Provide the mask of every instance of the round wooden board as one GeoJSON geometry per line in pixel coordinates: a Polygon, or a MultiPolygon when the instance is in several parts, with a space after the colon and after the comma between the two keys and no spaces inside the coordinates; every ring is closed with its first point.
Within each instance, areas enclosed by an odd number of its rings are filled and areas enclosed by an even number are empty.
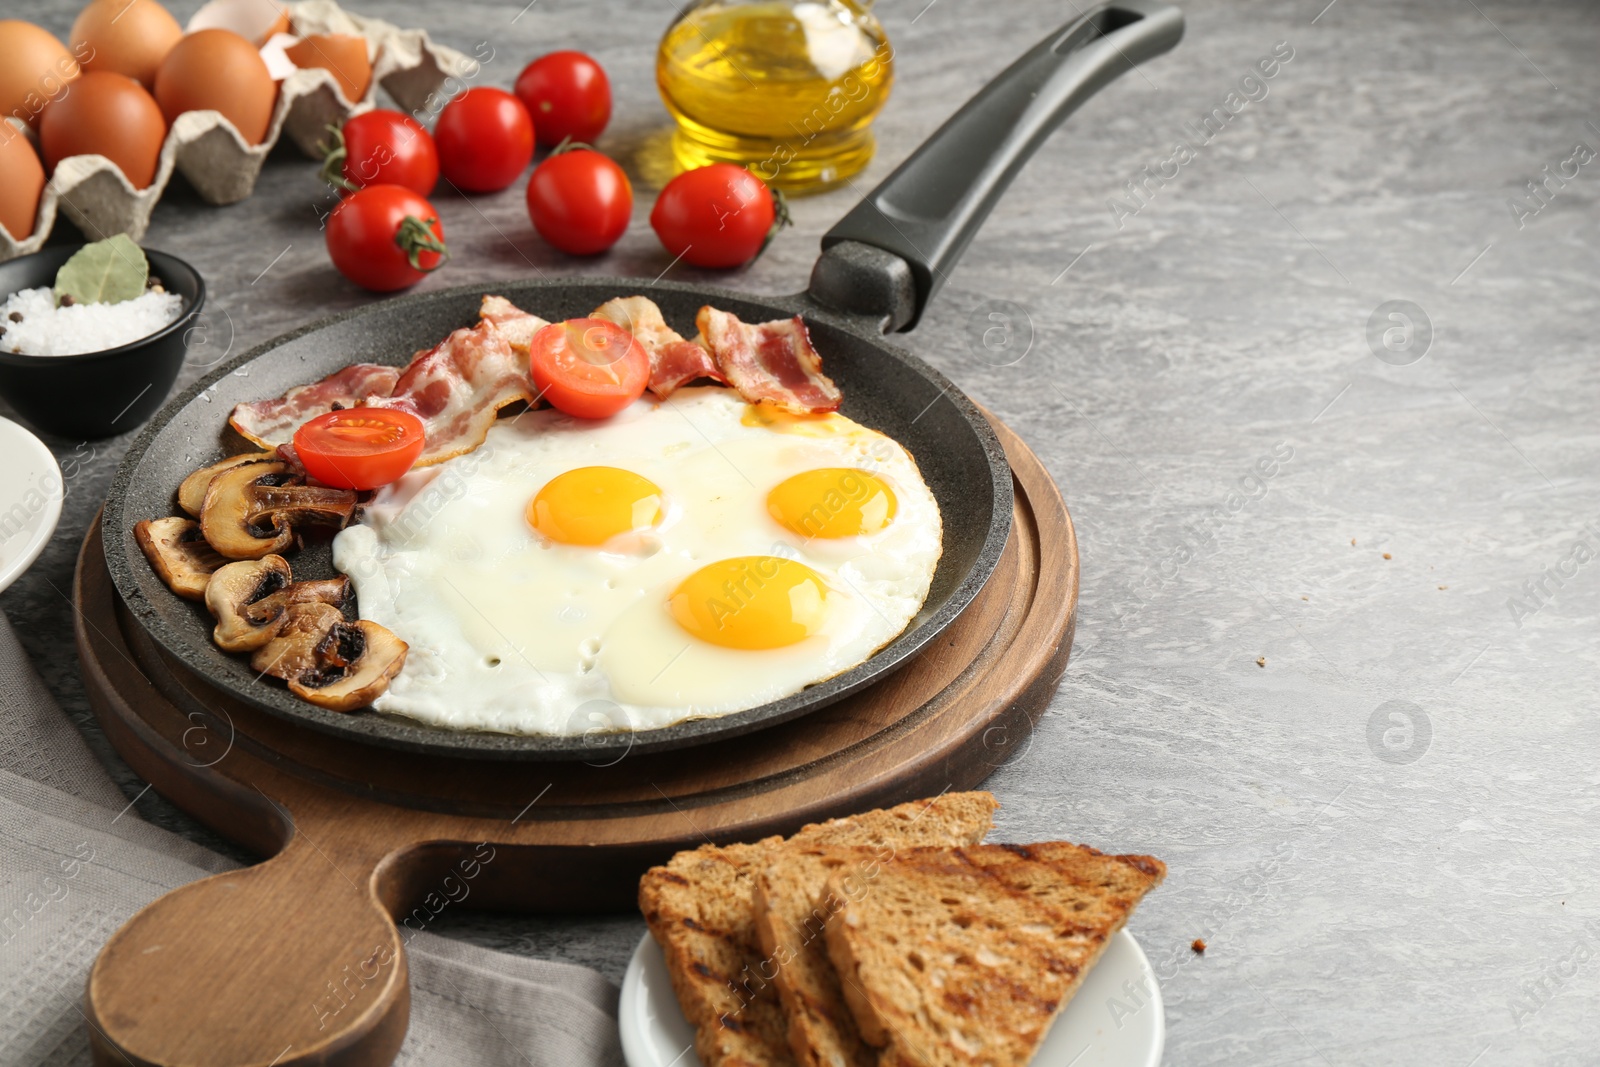
{"type": "Polygon", "coordinates": [[[797,720],[740,737],[679,751],[614,758],[603,765],[450,759],[370,746],[299,727],[229,698],[188,672],[149,639],[121,606],[106,570],[96,522],[82,548],[75,587],[77,642],[90,701],[107,737],[136,771],[192,816],[270,860],[180,888],[143,909],[106,944],[90,976],[87,1011],[97,1062],[172,1065],[389,1064],[400,1047],[409,1013],[403,942],[450,901],[518,911],[631,910],[641,872],[681,849],[793,832],[805,823],[977,785],[1014,753],[1024,750],[1067,664],[1075,617],[1079,567],[1074,532],[1058,490],[1033,452],[996,420],[1016,480],[1015,522],[1002,559],[986,588],[956,622],[908,665],[865,691],[797,720]]]}

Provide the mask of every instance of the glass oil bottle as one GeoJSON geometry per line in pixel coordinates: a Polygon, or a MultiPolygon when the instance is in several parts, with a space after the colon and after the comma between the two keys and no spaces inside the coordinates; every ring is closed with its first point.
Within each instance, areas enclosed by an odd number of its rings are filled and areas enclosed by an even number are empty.
{"type": "Polygon", "coordinates": [[[663,100],[678,124],[673,140],[674,160],[682,170],[728,161],[746,167],[770,185],[793,195],[816,192],[841,184],[867,165],[876,147],[870,124],[888,98],[893,78],[893,50],[866,0],[702,0],[689,6],[669,28],[659,47],[656,76],[663,100]]]}

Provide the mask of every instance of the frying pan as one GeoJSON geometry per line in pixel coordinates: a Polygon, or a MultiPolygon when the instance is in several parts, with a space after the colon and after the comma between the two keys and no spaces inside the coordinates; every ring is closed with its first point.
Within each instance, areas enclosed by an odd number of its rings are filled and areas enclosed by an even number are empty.
{"type": "MultiPolygon", "coordinates": [[[[1171,49],[1183,35],[1180,11],[1154,0],[1117,0],[1072,21],[1032,49],[981,91],[826,235],[806,293],[761,298],[712,287],[610,278],[512,281],[394,299],[318,321],[240,355],[166,405],[129,449],[110,490],[102,521],[107,564],[119,593],[138,625],[190,670],[239,700],[313,728],[371,743],[450,756],[538,760],[612,758],[619,752],[669,749],[748,732],[816,710],[883,677],[923,649],[973,600],[993,571],[1009,534],[1013,486],[1002,448],[982,412],[943,375],[885,338],[886,333],[911,329],[1014,175],[1056,126],[1099,89],[1136,63],[1171,49]],[[475,318],[484,292],[494,292],[551,321],[583,316],[611,297],[643,292],[657,302],[669,324],[692,337],[695,312],[708,303],[751,323],[803,314],[827,371],[844,393],[843,413],[896,439],[914,455],[944,517],[944,548],[926,603],[901,636],[853,669],[788,697],[737,713],[638,732],[555,737],[448,731],[371,711],[344,715],[305,703],[249,669],[248,658],[224,653],[211,641],[212,621],[203,606],[177,598],[157,578],[132,538],[135,521],[175,514],[173,494],[182,477],[228,452],[226,416],[235,404],[279,395],[357,361],[399,364],[475,318]]],[[[293,559],[297,578],[333,575],[329,546],[313,542],[293,559]]]]}

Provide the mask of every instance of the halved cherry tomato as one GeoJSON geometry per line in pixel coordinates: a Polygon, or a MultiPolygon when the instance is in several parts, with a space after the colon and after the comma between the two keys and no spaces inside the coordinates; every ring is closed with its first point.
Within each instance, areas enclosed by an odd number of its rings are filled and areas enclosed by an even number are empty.
{"type": "Polygon", "coordinates": [[[408,472],[424,449],[425,429],[421,419],[407,411],[383,408],[356,407],[328,412],[303,424],[294,434],[293,446],[309,476],[333,488],[367,490],[389,484],[408,472]]]}
{"type": "Polygon", "coordinates": [[[612,97],[609,80],[598,63],[583,52],[566,50],[547,54],[531,62],[518,77],[513,89],[535,122],[538,143],[553,147],[565,140],[592,143],[605,128],[611,115],[612,97]]]}
{"type": "Polygon", "coordinates": [[[549,325],[535,334],[530,347],[530,372],[540,394],[561,411],[578,417],[596,419],[612,416],[641,396],[650,378],[649,356],[628,330],[602,319],[582,318],[549,325]]]}
{"type": "Polygon", "coordinates": [[[422,196],[428,196],[433,190],[439,177],[439,156],[432,136],[410,116],[389,109],[376,109],[350,118],[334,134],[334,146],[327,154],[322,172],[323,178],[346,193],[369,185],[392,184],[408,188],[422,196]]]}

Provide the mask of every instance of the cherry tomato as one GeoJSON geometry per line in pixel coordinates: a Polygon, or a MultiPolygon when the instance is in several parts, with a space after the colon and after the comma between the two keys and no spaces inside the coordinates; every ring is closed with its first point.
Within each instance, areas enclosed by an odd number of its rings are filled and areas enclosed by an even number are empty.
{"type": "Polygon", "coordinates": [[[432,136],[412,118],[398,111],[376,109],[348,119],[335,136],[335,145],[324,160],[323,177],[346,193],[369,185],[388,184],[403,186],[422,196],[430,195],[437,183],[439,172],[439,156],[432,136]]]}
{"type": "Polygon", "coordinates": [[[515,96],[497,88],[479,87],[467,90],[446,104],[438,118],[434,133],[444,177],[460,189],[469,192],[494,192],[508,187],[521,175],[532,159],[535,140],[534,125],[527,110],[515,96]]]}
{"type": "Polygon", "coordinates": [[[568,138],[577,142],[593,142],[605,128],[611,115],[612,101],[609,79],[600,65],[586,54],[575,51],[557,51],[538,58],[524,69],[515,84],[515,93],[534,120],[540,145],[554,146],[568,138]]]}
{"type": "Polygon", "coordinates": [[[527,186],[526,198],[530,219],[541,236],[557,248],[574,255],[592,255],[612,247],[625,231],[631,217],[633,200],[631,186],[621,167],[604,155],[586,148],[555,153],[536,167],[527,186]]]}
{"type": "Polygon", "coordinates": [[[425,443],[425,424],[415,414],[397,409],[357,407],[327,412],[301,425],[292,437],[295,450],[307,473],[322,484],[343,489],[368,490],[389,484],[408,472],[421,453],[425,443]]]}
{"type": "Polygon", "coordinates": [[[539,393],[560,411],[578,417],[596,419],[614,415],[642,395],[651,375],[649,357],[630,332],[615,324],[601,319],[583,318],[552,324],[536,333],[530,346],[530,372],[539,393]]]}
{"type": "Polygon", "coordinates": [[[428,201],[411,190],[395,185],[371,185],[347,196],[331,213],[326,224],[326,242],[335,267],[350,281],[373,291],[391,291],[413,285],[449,258],[437,212],[428,201]]]}
{"type": "Polygon", "coordinates": [[[708,268],[732,268],[748,262],[760,252],[772,232],[778,209],[773,195],[766,185],[748,170],[729,163],[718,163],[679,174],[663,188],[651,213],[651,225],[669,253],[693,265],[708,268]]]}

